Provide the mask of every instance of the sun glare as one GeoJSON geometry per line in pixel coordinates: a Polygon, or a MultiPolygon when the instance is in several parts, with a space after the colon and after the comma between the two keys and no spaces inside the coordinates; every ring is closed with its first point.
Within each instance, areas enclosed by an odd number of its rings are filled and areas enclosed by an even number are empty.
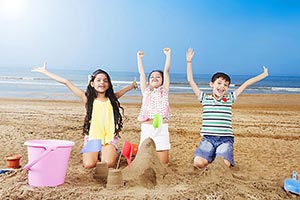
{"type": "Polygon", "coordinates": [[[22,18],[26,11],[27,10],[28,2],[27,0],[0,0],[0,17],[3,18],[11,20],[16,20],[22,18]]]}

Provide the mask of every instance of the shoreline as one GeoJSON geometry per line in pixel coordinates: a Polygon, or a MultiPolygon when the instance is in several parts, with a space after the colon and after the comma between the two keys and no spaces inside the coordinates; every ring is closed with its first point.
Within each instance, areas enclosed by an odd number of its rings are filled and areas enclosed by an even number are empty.
{"type": "MultiPolygon", "coordinates": [[[[242,109],[262,109],[260,108],[268,109],[272,109],[280,111],[281,110],[292,110],[290,111],[296,110],[300,111],[300,94],[241,94],[237,99],[237,101],[233,104],[233,112],[235,112],[234,110],[242,109]]],[[[190,106],[194,106],[198,109],[202,109],[202,106],[199,102],[194,94],[169,94],[169,100],[171,111],[173,106],[183,105],[190,106]]],[[[58,103],[60,102],[65,104],[72,103],[78,104],[84,107],[84,103],[80,99],[76,100],[69,100],[47,99],[25,98],[4,98],[0,97],[0,102],[8,102],[12,101],[21,102],[40,102],[51,103],[49,102],[58,103]]],[[[119,99],[121,105],[136,105],[139,109],[142,101],[142,97],[137,95],[125,95],[119,99]]],[[[199,113],[200,116],[200,110],[199,113]]]]}
{"type": "MultiPolygon", "coordinates": [[[[275,104],[279,102],[284,102],[286,101],[282,98],[278,99],[280,97],[289,98],[287,99],[292,100],[291,104],[296,105],[297,103],[300,107],[300,93],[298,94],[267,94],[263,93],[265,94],[241,94],[238,98],[236,103],[238,103],[241,98],[244,103],[245,99],[250,97],[256,99],[260,97],[267,98],[265,97],[270,98],[272,97],[273,103],[269,102],[263,102],[265,103],[270,104],[275,104]]],[[[170,104],[183,104],[198,103],[196,96],[192,93],[183,93],[179,94],[169,94],[169,98],[170,104]],[[184,102],[181,100],[185,100],[184,102]]],[[[81,101],[78,97],[78,100],[72,99],[63,100],[61,99],[50,99],[40,98],[8,97],[0,97],[0,101],[10,101],[8,100],[17,101],[33,101],[37,102],[39,101],[52,102],[50,101],[57,102],[72,102],[76,103],[76,102],[80,103],[81,101]]],[[[125,95],[118,100],[123,101],[128,104],[133,103],[141,103],[142,97],[141,95],[125,95]]],[[[251,104],[255,102],[255,100],[250,100],[251,104]]]]}

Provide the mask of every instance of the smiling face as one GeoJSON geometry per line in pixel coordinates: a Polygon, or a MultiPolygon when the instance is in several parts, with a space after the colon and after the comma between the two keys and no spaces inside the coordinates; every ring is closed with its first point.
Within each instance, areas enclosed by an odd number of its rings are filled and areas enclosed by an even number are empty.
{"type": "Polygon", "coordinates": [[[150,75],[148,81],[149,81],[149,85],[153,88],[157,88],[161,86],[163,82],[163,80],[162,73],[158,71],[153,71],[150,75]]]}
{"type": "Polygon", "coordinates": [[[222,77],[218,77],[214,82],[210,82],[210,86],[212,87],[213,91],[213,96],[217,99],[218,99],[226,94],[229,88],[229,83],[230,85],[229,81],[228,81],[222,77]]]}
{"type": "Polygon", "coordinates": [[[96,75],[94,79],[90,83],[93,88],[98,92],[96,93],[105,93],[110,86],[109,80],[105,73],[100,73],[96,75]]]}

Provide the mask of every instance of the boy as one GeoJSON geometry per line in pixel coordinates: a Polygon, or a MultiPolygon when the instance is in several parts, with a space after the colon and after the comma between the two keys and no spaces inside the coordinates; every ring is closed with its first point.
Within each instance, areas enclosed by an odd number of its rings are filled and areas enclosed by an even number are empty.
{"type": "Polygon", "coordinates": [[[186,54],[187,70],[187,79],[193,91],[202,105],[203,105],[203,114],[201,134],[202,140],[199,145],[194,154],[194,166],[198,168],[203,168],[213,161],[218,156],[223,157],[225,164],[229,167],[234,165],[233,156],[233,149],[234,137],[232,129],[232,105],[240,94],[249,86],[263,79],[268,76],[268,70],[264,65],[264,72],[246,81],[235,91],[228,93],[229,86],[231,81],[230,77],[225,73],[219,72],[213,75],[209,86],[212,88],[212,94],[207,94],[200,90],[193,79],[192,64],[192,59],[194,55],[193,49],[189,48],[186,54]]]}

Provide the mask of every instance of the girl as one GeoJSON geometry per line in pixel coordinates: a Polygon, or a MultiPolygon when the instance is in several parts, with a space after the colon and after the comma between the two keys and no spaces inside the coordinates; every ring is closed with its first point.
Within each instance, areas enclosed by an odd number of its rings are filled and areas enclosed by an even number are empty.
{"type": "Polygon", "coordinates": [[[146,82],[146,77],[143,66],[142,61],[143,56],[144,58],[144,52],[140,51],[137,52],[137,56],[138,68],[140,75],[140,86],[143,98],[141,110],[139,115],[138,120],[142,122],[141,127],[141,133],[140,144],[149,137],[152,138],[155,143],[158,156],[160,160],[163,164],[168,164],[169,160],[169,154],[170,144],[168,126],[168,122],[171,116],[168,98],[169,87],[170,83],[170,78],[169,74],[170,68],[170,58],[171,48],[164,48],[164,52],[166,56],[165,67],[163,72],[159,70],[154,70],[149,74],[148,81],[148,86],[146,82]],[[163,122],[158,128],[154,128],[152,124],[155,114],[159,114],[163,117],[163,122]]]}
{"type": "Polygon", "coordinates": [[[85,103],[86,111],[86,115],[84,121],[83,132],[85,135],[85,144],[84,149],[88,145],[90,140],[98,140],[102,142],[102,148],[101,148],[92,152],[86,151],[82,154],[83,162],[83,166],[86,168],[91,168],[95,167],[98,161],[99,151],[102,149],[101,160],[103,162],[107,162],[109,167],[114,167],[117,156],[117,143],[120,132],[123,126],[122,116],[120,112],[121,107],[118,99],[127,92],[138,87],[135,81],[130,85],[115,93],[114,92],[110,77],[105,71],[99,69],[92,73],[85,92],[74,85],[70,81],[50,72],[46,68],[46,63],[44,63],[43,67],[37,67],[31,71],[43,73],[44,74],[56,81],[65,85],[77,96],[85,103]]]}

